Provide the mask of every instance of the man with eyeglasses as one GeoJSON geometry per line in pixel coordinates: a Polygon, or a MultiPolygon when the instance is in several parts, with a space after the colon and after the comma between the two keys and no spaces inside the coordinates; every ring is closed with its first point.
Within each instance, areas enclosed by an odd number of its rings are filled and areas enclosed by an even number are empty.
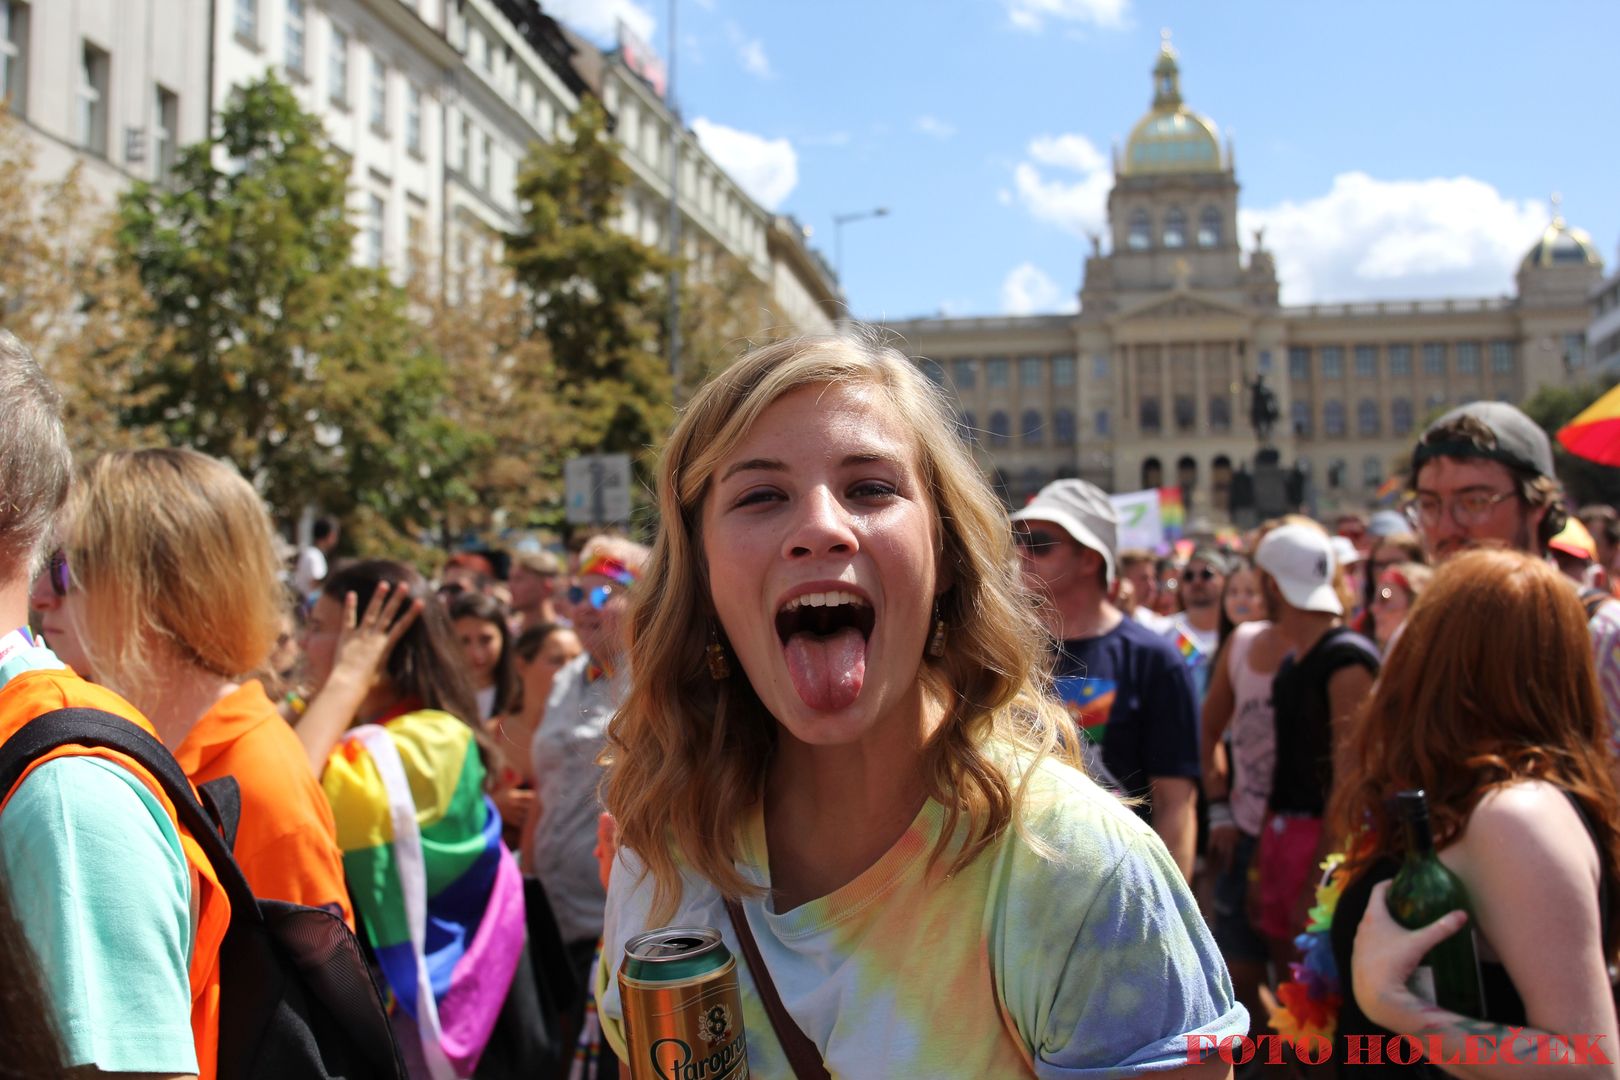
{"type": "Polygon", "coordinates": [[[1185,876],[1190,879],[1194,862],[1199,754],[1195,690],[1188,667],[1169,641],[1126,616],[1107,599],[1116,574],[1118,517],[1106,495],[1095,486],[1077,479],[1062,479],[1049,484],[1011,518],[1026,585],[1042,603],[1042,612],[1055,646],[1054,687],[1076,724],[1089,758],[1123,794],[1144,799],[1135,809],[1158,833],[1185,876]]]}
{"type": "MultiPolygon", "coordinates": [[[[1412,454],[1411,473],[1415,495],[1406,510],[1432,560],[1437,563],[1476,546],[1505,546],[1539,556],[1547,556],[1550,542],[1561,532],[1568,518],[1548,436],[1542,428],[1513,405],[1496,402],[1475,402],[1445,413],[1422,434],[1412,454]]],[[[1611,727],[1611,740],[1620,751],[1620,604],[1599,590],[1585,590],[1582,595],[1588,616],[1601,693],[1611,727]]]]}
{"type": "Polygon", "coordinates": [[[1180,572],[1179,589],[1183,610],[1171,617],[1170,640],[1191,670],[1198,700],[1202,701],[1208,686],[1210,665],[1219,644],[1220,605],[1226,579],[1227,567],[1224,557],[1212,547],[1198,547],[1180,572]]]}

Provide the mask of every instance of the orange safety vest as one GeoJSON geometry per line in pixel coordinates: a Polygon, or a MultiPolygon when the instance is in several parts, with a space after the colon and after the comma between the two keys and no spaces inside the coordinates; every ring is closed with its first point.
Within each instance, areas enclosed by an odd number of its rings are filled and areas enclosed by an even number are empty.
{"type": "MultiPolygon", "coordinates": [[[[220,1001],[220,950],[230,919],[229,900],[203,851],[179,820],[174,805],[147,770],[123,754],[107,748],[69,745],[57,748],[33,763],[18,782],[19,787],[40,764],[59,757],[96,756],[122,767],[146,785],[177,829],[190,871],[192,889],[190,900],[194,927],[188,976],[192,995],[191,1016],[200,1080],[214,1080],[217,1068],[220,1001]]],[[[15,676],[0,689],[0,746],[32,719],[57,709],[73,707],[100,709],[128,720],[155,736],[152,726],[130,703],[111,691],[88,682],[65,669],[28,671],[15,676]]],[[[15,787],[0,799],[0,813],[15,791],[15,787]]]]}

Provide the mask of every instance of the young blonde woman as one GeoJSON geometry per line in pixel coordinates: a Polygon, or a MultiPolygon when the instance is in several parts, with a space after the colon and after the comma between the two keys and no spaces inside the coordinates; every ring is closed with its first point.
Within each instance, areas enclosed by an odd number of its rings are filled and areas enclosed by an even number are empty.
{"type": "Polygon", "coordinates": [[[277,643],[283,602],[270,521],[254,489],[231,466],[191,450],[166,448],[107,453],[85,469],[68,508],[62,553],[72,585],[60,594],[49,574],[32,591],[56,654],[81,674],[120,693],[145,714],[195,784],[232,775],[242,795],[235,856],[256,895],[329,908],[354,924],[331,811],[308,765],[304,750],[257,678],[277,643]]]}
{"type": "Polygon", "coordinates": [[[1043,691],[1044,638],[1018,577],[1007,516],[957,436],[947,403],[909,359],[864,339],[796,338],[751,352],[697,393],[665,448],[657,479],[661,527],[633,614],[630,693],[611,726],[607,800],[624,844],[612,875],[597,985],[604,1031],[619,1054],[627,1053],[614,971],[629,937],[668,924],[716,926],[740,958],[739,925],[758,943],[762,965],[738,964],[751,1073],[779,1078],[791,1072],[758,990],[768,979],[830,1073],[842,1077],[1226,1073],[1215,1057],[1189,1066],[1189,1034],[1242,1034],[1248,1022],[1182,876],[1151,828],[1083,775],[1059,749],[1064,713],[1043,691]],[[741,902],[735,927],[724,903],[741,902]]]}

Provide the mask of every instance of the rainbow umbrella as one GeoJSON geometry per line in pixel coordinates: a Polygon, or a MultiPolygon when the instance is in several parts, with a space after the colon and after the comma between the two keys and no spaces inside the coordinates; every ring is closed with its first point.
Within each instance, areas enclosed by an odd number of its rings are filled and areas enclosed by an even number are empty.
{"type": "Polygon", "coordinates": [[[1605,465],[1620,466],[1620,387],[1616,385],[1557,432],[1557,440],[1569,451],[1583,458],[1605,465]]]}

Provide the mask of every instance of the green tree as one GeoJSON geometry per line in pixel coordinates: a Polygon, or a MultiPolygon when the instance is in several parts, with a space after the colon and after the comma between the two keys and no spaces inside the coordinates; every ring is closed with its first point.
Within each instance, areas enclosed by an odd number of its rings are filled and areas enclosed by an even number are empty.
{"type": "Polygon", "coordinates": [[[534,332],[528,304],[499,252],[497,235],[479,236],[448,281],[424,269],[432,262],[426,252],[412,260],[417,268],[407,285],[414,313],[424,324],[430,343],[445,361],[449,385],[443,411],[445,418],[470,435],[459,468],[444,474],[439,496],[441,541],[447,547],[466,533],[487,534],[501,527],[555,527],[561,515],[562,447],[567,429],[555,404],[555,373],[546,339],[534,332]]]}
{"type": "Polygon", "coordinates": [[[571,136],[555,143],[534,145],[520,173],[516,190],[524,212],[521,228],[507,238],[506,257],[530,302],[535,331],[547,340],[555,369],[566,453],[626,451],[639,456],[661,441],[672,419],[671,384],[662,350],[669,257],[615,228],[630,175],[606,132],[606,115],[598,102],[586,97],[571,122],[571,136]]]}
{"type": "Polygon", "coordinates": [[[1524,411],[1544,429],[1553,441],[1556,468],[1567,494],[1578,506],[1593,503],[1620,505],[1620,469],[1599,464],[1570,453],[1556,440],[1556,432],[1615,385],[1615,378],[1609,376],[1602,381],[1571,387],[1549,385],[1542,388],[1523,405],[1524,411]]]}
{"type": "Polygon", "coordinates": [[[445,395],[444,365],[407,314],[404,294],[382,270],[353,264],[356,229],[348,217],[347,164],[330,148],[318,121],[301,110],[288,87],[269,77],[234,92],[220,115],[218,135],[184,150],[168,184],[138,184],[122,199],[120,245],[153,300],[152,321],[168,338],[137,371],[133,389],[143,401],[130,411],[133,421],[159,426],[168,440],[232,460],[285,518],[311,502],[357,520],[349,536],[362,551],[398,551],[436,516],[434,477],[465,458],[466,436],[438,409],[445,395]]]}
{"type": "Polygon", "coordinates": [[[725,251],[716,253],[706,274],[693,273],[690,263],[682,277],[680,323],[681,331],[680,400],[686,400],[712,376],[753,347],[779,340],[794,333],[794,327],[777,313],[769,288],[741,260],[725,251]]]}
{"type": "Polygon", "coordinates": [[[29,346],[64,396],[64,423],[77,457],[86,458],[100,451],[159,442],[158,432],[129,423],[128,413],[140,401],[130,393],[132,374],[154,342],[146,317],[151,306],[135,275],[117,258],[112,236],[116,221],[109,207],[99,203],[85,185],[77,164],[58,180],[40,180],[35,173],[33,147],[17,122],[0,106],[0,237],[0,324],[29,346]]]}

